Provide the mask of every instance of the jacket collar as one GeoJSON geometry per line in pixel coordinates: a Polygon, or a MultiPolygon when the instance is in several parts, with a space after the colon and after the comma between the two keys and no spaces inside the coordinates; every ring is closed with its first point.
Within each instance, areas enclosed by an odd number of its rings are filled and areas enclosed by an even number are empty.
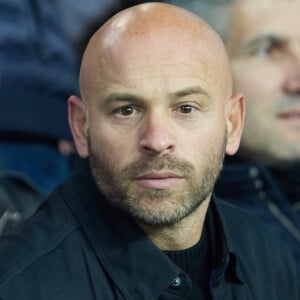
{"type": "Polygon", "coordinates": [[[86,174],[75,177],[64,190],[69,195],[65,198],[69,207],[79,222],[99,261],[117,286],[123,292],[126,299],[144,299],[142,295],[147,295],[148,299],[157,299],[162,291],[166,290],[173,280],[181,274],[182,270],[176,266],[148,239],[140,228],[129,218],[123,213],[108,204],[92,179],[90,174],[86,174]]]}
{"type": "Polygon", "coordinates": [[[237,283],[242,284],[244,283],[243,277],[240,268],[239,263],[238,248],[235,241],[236,240],[231,238],[237,236],[236,228],[231,223],[231,219],[234,216],[229,216],[224,210],[223,206],[227,207],[231,205],[229,205],[213,195],[208,212],[206,217],[208,222],[210,223],[209,227],[211,232],[208,234],[211,236],[212,242],[211,240],[212,248],[216,250],[213,256],[215,257],[214,268],[215,266],[214,275],[217,278],[225,275],[225,273],[229,274],[231,280],[237,283]]]}
{"type": "MultiPolygon", "coordinates": [[[[102,196],[88,171],[82,178],[82,175],[73,178],[65,188],[64,192],[68,194],[65,201],[81,225],[84,232],[100,262],[109,274],[115,283],[128,299],[143,299],[143,295],[147,295],[148,299],[157,299],[162,292],[167,289],[176,277],[181,276],[186,277],[182,270],[171,262],[168,257],[164,254],[149,240],[141,229],[129,218],[123,213],[108,204],[102,196]]],[[[215,221],[217,228],[222,228],[222,263],[218,268],[216,275],[219,276],[230,268],[230,274],[237,274],[233,277],[241,282],[236,263],[234,251],[225,219],[222,215],[220,207],[213,198],[211,206],[213,211],[207,215],[215,221]]]]}

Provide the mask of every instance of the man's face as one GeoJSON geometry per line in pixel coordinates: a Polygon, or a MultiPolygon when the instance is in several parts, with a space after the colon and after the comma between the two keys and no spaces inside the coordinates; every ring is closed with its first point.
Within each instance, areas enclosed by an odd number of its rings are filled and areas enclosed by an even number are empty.
{"type": "MultiPolygon", "coordinates": [[[[215,58],[220,56],[216,47],[212,47],[209,42],[199,47],[190,36],[184,38],[184,32],[180,32],[180,39],[186,46],[175,49],[171,33],[164,31],[156,33],[146,33],[140,37],[135,36],[133,42],[129,38],[118,43],[114,42],[114,48],[107,51],[103,50],[98,67],[88,81],[89,89],[85,93],[87,113],[88,154],[91,168],[96,182],[109,201],[123,209],[140,222],[151,225],[173,224],[192,213],[204,200],[208,200],[221,167],[225,150],[233,152],[227,144],[227,116],[230,94],[229,74],[224,71],[226,64],[215,58]]],[[[96,59],[91,58],[92,65],[96,59]]]]}
{"type": "Polygon", "coordinates": [[[300,160],[300,29],[300,0],[291,1],[283,0],[240,0],[234,5],[231,32],[226,42],[231,62],[235,90],[241,90],[245,95],[247,113],[245,125],[240,148],[241,154],[247,155],[253,158],[269,164],[284,164],[300,160]]]}

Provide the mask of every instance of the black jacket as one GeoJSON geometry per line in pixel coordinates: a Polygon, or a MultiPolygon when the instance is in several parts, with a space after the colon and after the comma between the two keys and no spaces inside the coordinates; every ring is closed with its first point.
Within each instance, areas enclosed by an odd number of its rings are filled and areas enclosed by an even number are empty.
{"type": "Polygon", "coordinates": [[[214,192],[223,199],[246,210],[259,218],[266,224],[271,227],[281,236],[283,243],[289,246],[293,254],[296,261],[298,272],[300,272],[300,177],[300,165],[289,169],[289,171],[282,171],[281,178],[275,178],[274,173],[266,166],[252,161],[235,158],[228,158],[225,163],[214,192]]]}
{"type": "MultiPolygon", "coordinates": [[[[2,236],[0,243],[0,300],[20,300],[24,299],[45,300],[72,300],[109,299],[148,300],[184,299],[189,291],[191,283],[187,275],[178,267],[171,262],[167,256],[154,246],[137,225],[123,214],[109,206],[99,193],[89,174],[76,176],[55,190],[48,200],[42,205],[35,215],[24,223],[11,235],[2,236]]],[[[297,291],[298,287],[294,266],[290,256],[271,233],[266,231],[255,219],[236,208],[214,198],[208,211],[222,236],[219,241],[221,257],[211,275],[211,287],[212,299],[217,300],[235,299],[240,300],[291,300],[298,299],[297,291]]]]}
{"type": "Polygon", "coordinates": [[[9,232],[13,228],[31,216],[37,209],[45,198],[28,178],[17,172],[11,171],[0,171],[0,235],[9,232]]]}

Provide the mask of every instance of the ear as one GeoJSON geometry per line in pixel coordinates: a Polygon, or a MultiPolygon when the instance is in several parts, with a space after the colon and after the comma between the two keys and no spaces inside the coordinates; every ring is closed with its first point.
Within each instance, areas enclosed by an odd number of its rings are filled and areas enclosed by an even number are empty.
{"type": "Polygon", "coordinates": [[[88,157],[88,147],[86,127],[87,121],[87,112],[86,107],[84,103],[81,99],[76,96],[71,96],[68,100],[68,118],[69,124],[73,137],[77,151],[80,157],[84,158],[88,157]]]}
{"type": "Polygon", "coordinates": [[[239,93],[233,96],[232,96],[228,104],[227,109],[227,138],[226,155],[232,155],[236,153],[239,147],[240,142],[245,120],[245,112],[246,114],[245,107],[244,96],[239,93]]]}

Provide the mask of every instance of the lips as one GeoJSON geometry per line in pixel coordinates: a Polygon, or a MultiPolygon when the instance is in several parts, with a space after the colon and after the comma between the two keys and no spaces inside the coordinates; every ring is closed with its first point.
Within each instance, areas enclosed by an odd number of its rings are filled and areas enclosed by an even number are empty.
{"type": "Polygon", "coordinates": [[[182,176],[178,175],[173,172],[167,172],[149,172],[142,175],[137,178],[137,180],[138,184],[144,187],[152,189],[156,189],[161,190],[173,188],[177,186],[185,180],[182,176]]]}
{"type": "Polygon", "coordinates": [[[147,173],[142,175],[137,178],[141,179],[139,178],[146,179],[157,179],[174,178],[178,178],[182,177],[172,172],[149,172],[147,173]]]}
{"type": "Polygon", "coordinates": [[[285,122],[292,126],[300,126],[300,108],[294,108],[296,109],[291,109],[280,113],[279,112],[278,117],[280,120],[285,122]]]}

